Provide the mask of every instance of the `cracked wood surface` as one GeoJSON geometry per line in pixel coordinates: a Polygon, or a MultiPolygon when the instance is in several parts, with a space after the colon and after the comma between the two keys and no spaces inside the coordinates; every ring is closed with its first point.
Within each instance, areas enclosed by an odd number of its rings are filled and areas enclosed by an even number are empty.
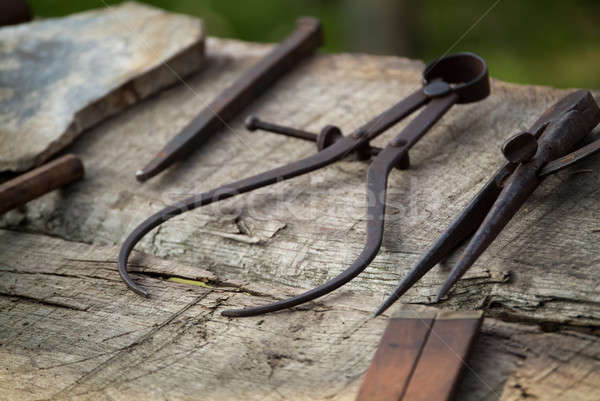
{"type": "MultiPolygon", "coordinates": [[[[219,281],[211,272],[139,253],[132,257],[132,269],[141,283],[152,290],[151,299],[136,296],[122,285],[115,270],[117,247],[97,246],[40,235],[0,230],[0,251],[3,256],[0,286],[0,394],[12,400],[47,399],[89,399],[316,400],[353,400],[387,322],[384,317],[372,318],[372,312],[377,303],[372,297],[359,294],[342,298],[332,297],[315,305],[275,315],[234,320],[221,317],[218,312],[222,307],[245,306],[280,298],[293,290],[280,285],[268,286],[219,281]],[[175,275],[204,282],[206,286],[192,286],[161,279],[175,275]]],[[[487,318],[458,392],[460,400],[517,400],[532,397],[541,399],[597,400],[600,376],[599,337],[572,331],[545,333],[538,328],[487,318]]],[[[422,311],[429,307],[405,305],[407,313],[422,311]]]]}
{"type": "MultiPolygon", "coordinates": [[[[313,153],[316,147],[309,143],[259,132],[247,133],[242,127],[243,116],[252,112],[266,119],[315,131],[332,122],[347,132],[416,89],[423,63],[399,58],[341,54],[320,55],[300,65],[248,108],[246,113],[184,161],[143,185],[135,181],[134,172],[223,88],[269,50],[269,46],[209,38],[204,68],[184,84],[155,96],[93,129],[69,148],[86,163],[86,180],[34,201],[2,217],[0,281],[2,332],[0,390],[16,399],[64,398],[225,399],[353,399],[387,321],[369,317],[437,236],[503,161],[498,146],[512,133],[525,128],[567,91],[494,82],[491,97],[479,104],[454,107],[411,152],[412,169],[390,174],[385,240],[379,255],[362,275],[335,293],[290,312],[237,320],[224,319],[218,312],[224,308],[257,305],[298,293],[338,274],[360,252],[364,238],[364,180],[367,163],[351,160],[175,218],[144,238],[131,265],[138,281],[149,288],[151,299],[144,299],[125,289],[116,272],[117,246],[140,220],[172,201],[313,153]],[[168,280],[169,276],[202,281],[207,287],[186,285],[168,280]]],[[[598,333],[600,321],[598,238],[600,231],[596,194],[600,188],[597,156],[547,179],[446,300],[437,306],[430,303],[457,255],[431,272],[403,298],[405,308],[484,309],[487,317],[458,398],[464,400],[570,399],[595,401],[600,390],[598,333]]],[[[374,142],[377,146],[394,137],[401,125],[374,142]]]]}

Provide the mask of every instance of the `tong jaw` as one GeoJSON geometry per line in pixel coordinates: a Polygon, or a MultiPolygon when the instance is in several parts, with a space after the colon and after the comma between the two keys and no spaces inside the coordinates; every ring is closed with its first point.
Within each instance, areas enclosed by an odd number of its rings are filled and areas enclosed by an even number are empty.
{"type": "Polygon", "coordinates": [[[577,144],[594,128],[597,123],[598,106],[590,92],[585,90],[581,90],[572,93],[547,110],[533,126],[538,128],[536,133],[521,132],[508,139],[502,146],[502,152],[508,161],[514,163],[524,163],[534,158],[537,154],[538,148],[538,139],[543,142],[546,149],[541,151],[547,156],[537,156],[539,168],[538,176],[544,177],[561,169],[573,163],[574,158],[572,154],[578,155],[577,161],[593,153],[588,150],[582,153],[581,149],[596,149],[595,145],[583,147],[569,154],[567,149],[571,149],[577,144]],[[546,167],[551,164],[551,171],[546,167]]]}

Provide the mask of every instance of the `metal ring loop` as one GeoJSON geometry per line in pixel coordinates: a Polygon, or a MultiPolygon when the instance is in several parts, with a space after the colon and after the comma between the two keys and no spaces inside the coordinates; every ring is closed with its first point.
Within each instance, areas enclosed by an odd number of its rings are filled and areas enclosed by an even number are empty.
{"type": "Polygon", "coordinates": [[[477,101],[487,97],[490,93],[490,86],[487,65],[481,57],[473,53],[463,52],[443,57],[428,64],[423,73],[424,84],[427,84],[436,79],[441,79],[451,85],[453,91],[459,95],[458,103],[468,103],[477,101]]]}

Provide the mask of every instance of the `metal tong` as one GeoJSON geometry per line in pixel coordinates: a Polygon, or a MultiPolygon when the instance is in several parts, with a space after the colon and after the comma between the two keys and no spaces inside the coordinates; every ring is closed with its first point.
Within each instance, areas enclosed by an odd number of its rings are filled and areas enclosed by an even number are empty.
{"type": "Polygon", "coordinates": [[[121,248],[118,258],[119,273],[129,288],[140,295],[148,296],[147,291],[133,281],[127,271],[127,260],[132,249],[141,238],[154,228],[171,218],[187,211],[313,171],[328,165],[355,152],[361,158],[369,158],[375,154],[367,171],[367,194],[376,194],[374,202],[370,202],[367,207],[367,235],[366,244],[362,252],[350,267],[334,278],[315,288],[297,296],[267,305],[244,309],[223,311],[222,315],[233,317],[256,315],[292,307],[312,300],[333,291],[351,280],[366,268],[376,255],[381,245],[384,225],[386,185],[389,174],[393,167],[408,168],[408,151],[445,113],[453,104],[475,102],[488,96],[490,89],[487,67],[483,59],[472,53],[459,53],[442,58],[428,65],[423,72],[423,86],[375,118],[346,136],[342,135],[340,129],[334,126],[327,126],[317,135],[274,124],[264,123],[253,117],[247,121],[249,128],[262,128],[274,132],[316,141],[319,150],[317,154],[269,171],[250,177],[186,199],[163,209],[142,222],[127,238],[121,248]],[[370,147],[369,142],[422,106],[426,106],[384,149],[370,147]]]}
{"type": "Polygon", "coordinates": [[[600,111],[591,93],[586,90],[579,90],[564,97],[547,110],[531,127],[528,132],[521,132],[508,139],[501,149],[508,162],[493,176],[450,226],[437,240],[420,261],[409,273],[376,313],[377,316],[388,308],[424,275],[468,238],[473,235],[465,250],[436,297],[437,303],[471,266],[492,242],[534,191],[542,182],[544,178],[588,156],[600,151],[600,139],[573,151],[600,121],[600,111]]]}

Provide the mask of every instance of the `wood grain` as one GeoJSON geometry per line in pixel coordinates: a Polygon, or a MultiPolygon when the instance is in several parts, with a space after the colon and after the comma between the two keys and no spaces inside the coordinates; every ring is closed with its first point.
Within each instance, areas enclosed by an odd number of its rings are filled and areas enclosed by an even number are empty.
{"type": "Polygon", "coordinates": [[[413,372],[418,365],[423,349],[427,342],[435,317],[434,313],[415,316],[394,316],[390,318],[372,361],[365,375],[356,400],[361,401],[397,401],[402,400],[411,379],[413,372]]]}
{"type": "Polygon", "coordinates": [[[481,312],[467,312],[448,314],[441,312],[436,317],[413,373],[404,394],[403,401],[449,401],[453,399],[462,373],[468,366],[468,357],[472,347],[478,335],[483,317],[481,312]]]}
{"type": "MultiPolygon", "coordinates": [[[[116,270],[116,247],[71,242],[45,235],[0,230],[0,392],[12,400],[49,399],[126,399],[287,400],[353,400],[387,323],[386,317],[371,318],[376,301],[370,297],[356,294],[327,300],[307,307],[266,317],[227,319],[220,316],[219,309],[279,299],[293,289],[284,286],[257,283],[246,286],[243,280],[223,282],[206,270],[140,253],[131,258],[136,280],[153,291],[151,299],[141,298],[124,287],[116,270]],[[170,281],[170,277],[187,278],[203,285],[188,285],[170,281]]],[[[569,399],[592,401],[600,389],[598,374],[600,366],[598,337],[569,330],[545,332],[538,327],[486,319],[457,394],[460,400],[517,400],[535,396],[543,400],[555,400],[557,395],[569,395],[569,399]]],[[[433,308],[416,305],[400,305],[406,313],[435,312],[433,308]]]]}

